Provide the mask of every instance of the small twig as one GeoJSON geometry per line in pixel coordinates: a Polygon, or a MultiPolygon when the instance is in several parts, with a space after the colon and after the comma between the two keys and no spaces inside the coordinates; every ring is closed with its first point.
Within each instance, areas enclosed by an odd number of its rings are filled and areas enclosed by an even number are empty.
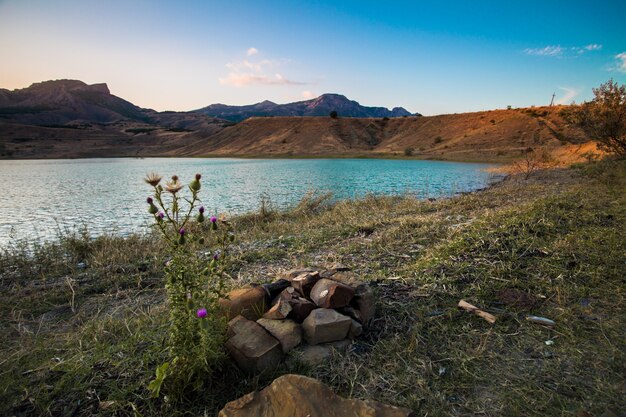
{"type": "Polygon", "coordinates": [[[71,280],[69,277],[66,277],[66,282],[71,291],[72,295],[70,302],[71,311],[74,313],[75,313],[75,291],[72,285],[71,280]]]}

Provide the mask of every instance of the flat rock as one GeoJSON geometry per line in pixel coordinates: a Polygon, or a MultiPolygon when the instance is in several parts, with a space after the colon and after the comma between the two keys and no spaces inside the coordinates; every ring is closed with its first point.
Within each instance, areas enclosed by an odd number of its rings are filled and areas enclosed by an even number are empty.
{"type": "Polygon", "coordinates": [[[287,353],[300,344],[302,340],[302,330],[299,324],[292,320],[271,320],[263,318],[256,321],[260,325],[274,337],[278,340],[281,346],[283,353],[287,353]]]}
{"type": "Polygon", "coordinates": [[[290,374],[281,376],[272,382],[272,384],[260,391],[255,391],[227,404],[219,413],[217,417],[306,417],[414,417],[414,413],[410,410],[389,405],[370,400],[346,399],[337,395],[328,387],[317,380],[299,375],[290,374]]]}
{"type": "Polygon", "coordinates": [[[311,366],[316,366],[330,359],[336,351],[343,353],[347,351],[352,342],[352,341],[348,339],[341,340],[329,343],[314,345],[305,345],[298,351],[296,356],[297,360],[311,366]]]}
{"type": "Polygon", "coordinates": [[[324,308],[332,309],[344,307],[348,305],[354,296],[355,290],[349,286],[339,282],[329,279],[322,278],[313,286],[310,292],[310,299],[318,306],[324,308]]]}
{"type": "Polygon", "coordinates": [[[251,373],[261,372],[272,369],[279,365],[282,360],[282,350],[279,341],[268,333],[262,326],[241,316],[238,316],[229,322],[228,331],[229,337],[225,344],[226,349],[236,362],[239,367],[246,372],[251,373]]]}
{"type": "Polygon", "coordinates": [[[313,345],[321,343],[337,341],[346,338],[352,322],[352,319],[339,313],[336,310],[320,308],[312,311],[310,315],[305,319],[302,325],[304,333],[305,339],[309,344],[313,345]]]}
{"type": "Polygon", "coordinates": [[[239,315],[241,315],[250,320],[254,321],[262,316],[268,308],[269,303],[267,291],[261,286],[241,288],[233,290],[229,293],[227,298],[221,299],[218,301],[221,311],[229,320],[239,315]]]}

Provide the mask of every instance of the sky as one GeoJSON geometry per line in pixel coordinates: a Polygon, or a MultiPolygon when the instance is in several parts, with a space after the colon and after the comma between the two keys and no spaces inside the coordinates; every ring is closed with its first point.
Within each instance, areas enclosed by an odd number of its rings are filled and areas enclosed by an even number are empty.
{"type": "Polygon", "coordinates": [[[112,93],[146,109],[189,111],[214,103],[240,105],[269,100],[280,103],[304,100],[326,93],[339,93],[368,106],[400,107],[427,115],[549,104],[554,92],[556,103],[581,102],[592,98],[592,89],[612,78],[622,85],[626,83],[626,1],[480,1],[317,1],[231,0],[223,1],[95,0],[0,0],[0,88],[17,89],[49,79],[79,79],[89,84],[106,82],[112,93]]]}

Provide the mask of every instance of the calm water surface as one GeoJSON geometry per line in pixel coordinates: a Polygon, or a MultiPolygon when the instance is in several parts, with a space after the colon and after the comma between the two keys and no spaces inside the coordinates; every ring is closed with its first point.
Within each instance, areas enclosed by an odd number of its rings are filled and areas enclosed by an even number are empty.
{"type": "Polygon", "coordinates": [[[208,213],[238,214],[258,209],[262,198],[268,197],[277,208],[284,208],[297,203],[307,192],[332,192],[336,199],[361,197],[370,194],[410,194],[422,198],[447,196],[484,187],[494,178],[484,170],[494,165],[410,160],[334,159],[279,160],[275,159],[219,159],[151,158],[143,159],[118,158],[106,159],[0,161],[0,175],[4,186],[0,196],[0,248],[18,240],[54,240],[60,231],[74,230],[86,225],[92,236],[110,232],[121,234],[146,230],[150,219],[145,201],[151,189],[142,180],[146,173],[154,171],[168,177],[176,173],[187,183],[196,172],[203,175],[202,201],[208,213]]]}

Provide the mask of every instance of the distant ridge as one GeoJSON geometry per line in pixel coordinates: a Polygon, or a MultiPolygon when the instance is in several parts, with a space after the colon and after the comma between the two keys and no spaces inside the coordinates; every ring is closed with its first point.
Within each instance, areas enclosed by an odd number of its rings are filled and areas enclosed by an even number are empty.
{"type": "Polygon", "coordinates": [[[377,118],[386,117],[419,116],[419,113],[413,114],[401,107],[396,107],[391,110],[383,107],[366,107],[340,94],[324,94],[314,99],[284,104],[277,104],[267,100],[256,104],[237,106],[231,106],[223,104],[215,104],[196,110],[196,112],[209,116],[234,121],[241,121],[251,117],[292,116],[328,116],[332,111],[336,111],[340,117],[360,117],[364,118],[371,117],[377,118]]]}

